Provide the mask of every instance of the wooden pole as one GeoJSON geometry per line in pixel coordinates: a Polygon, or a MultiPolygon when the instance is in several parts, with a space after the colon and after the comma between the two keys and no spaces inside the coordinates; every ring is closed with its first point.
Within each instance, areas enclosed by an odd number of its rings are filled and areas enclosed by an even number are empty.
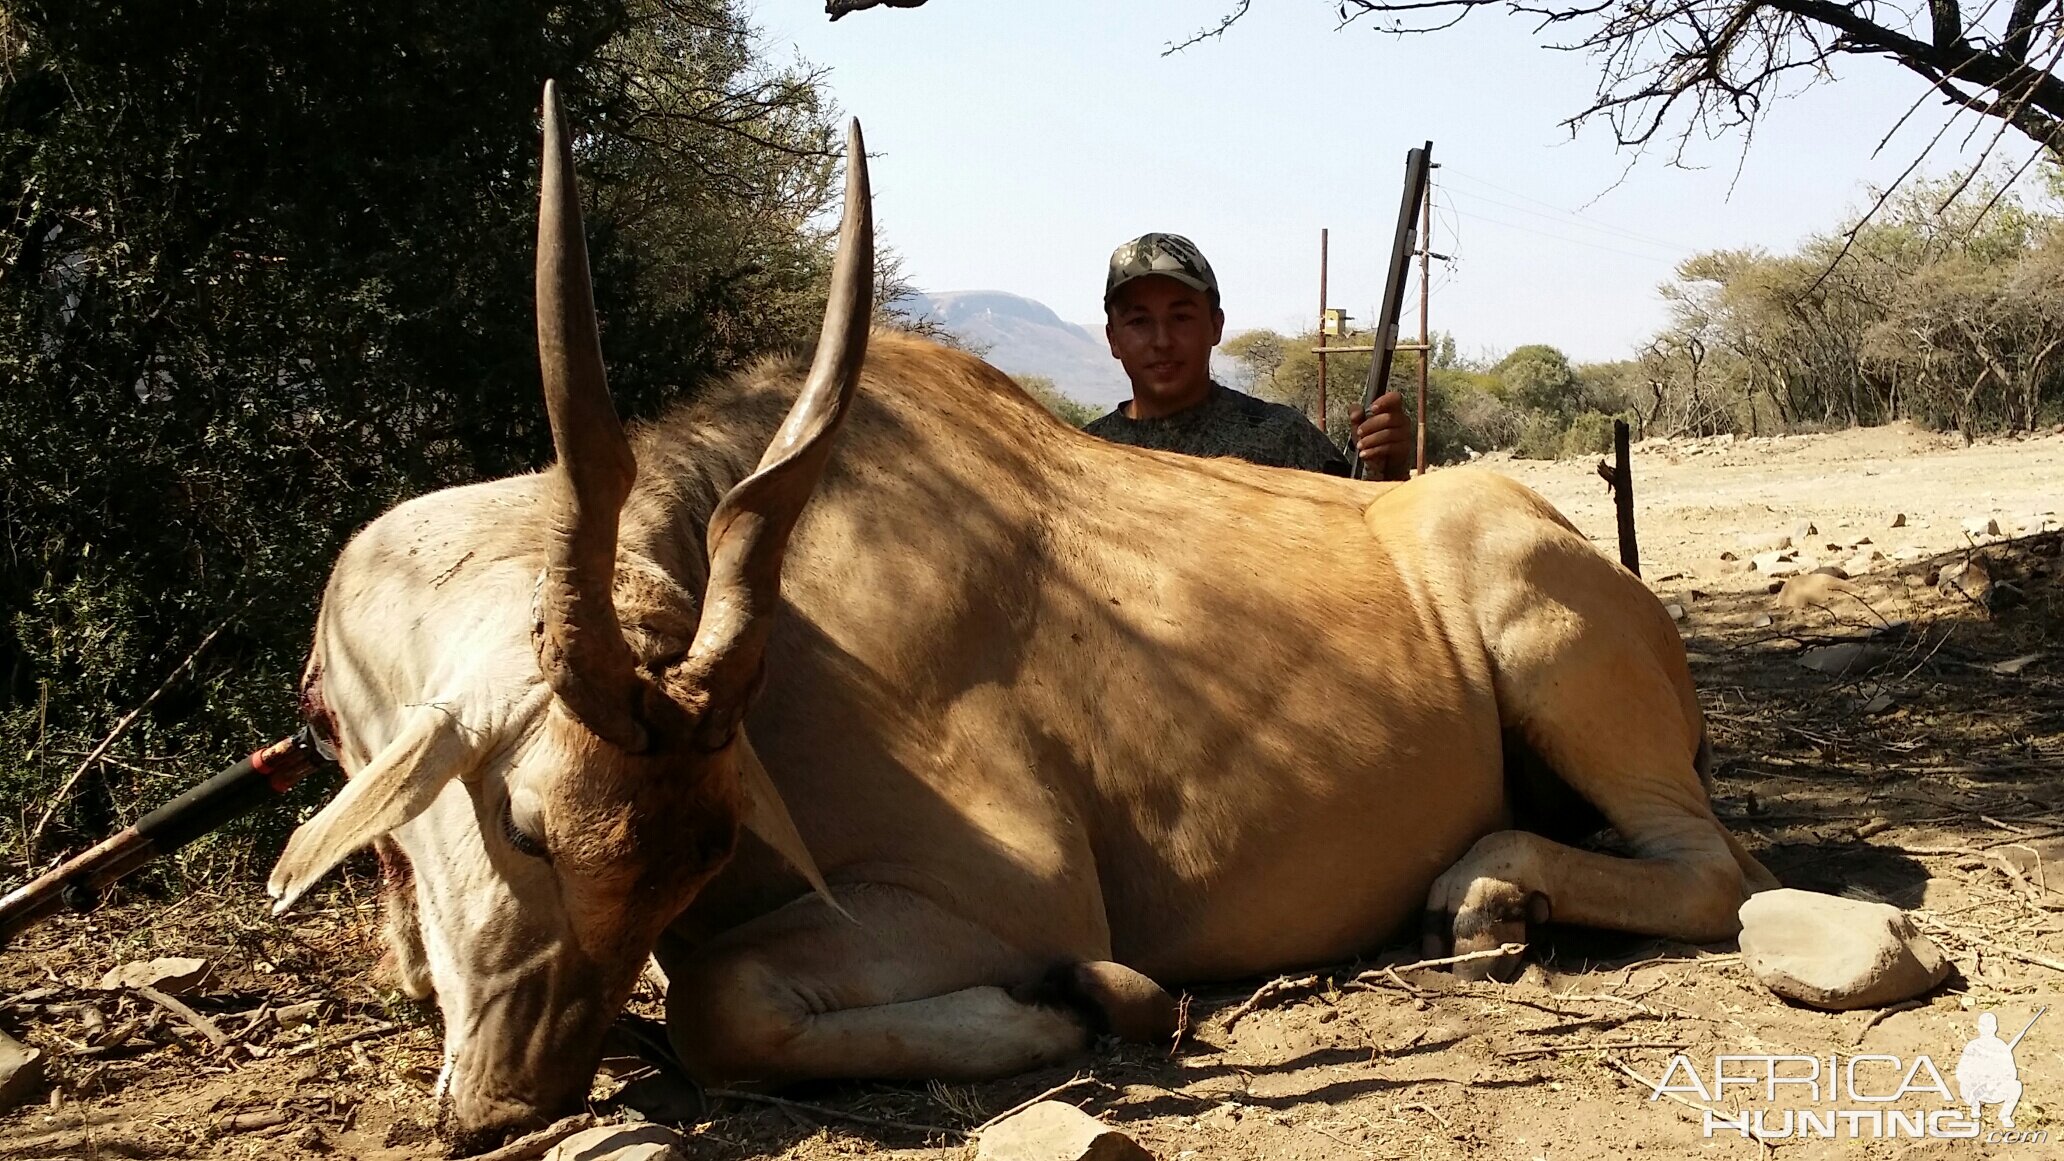
{"type": "Polygon", "coordinates": [[[1615,462],[1613,483],[1621,563],[1637,577],[1641,574],[1634,516],[1629,425],[1623,420],[1615,420],[1614,427],[1615,462]]]}
{"type": "Polygon", "coordinates": [[[1329,229],[1321,228],[1321,249],[1319,299],[1319,351],[1317,355],[1317,425],[1322,433],[1327,430],[1327,355],[1325,348],[1330,345],[1331,338],[1325,333],[1328,305],[1328,273],[1329,229]]]}
{"type": "Polygon", "coordinates": [[[1422,476],[1427,472],[1427,402],[1430,356],[1429,308],[1430,302],[1429,272],[1432,217],[1432,178],[1430,165],[1424,185],[1419,234],[1420,317],[1416,411],[1416,474],[1422,476]]]}

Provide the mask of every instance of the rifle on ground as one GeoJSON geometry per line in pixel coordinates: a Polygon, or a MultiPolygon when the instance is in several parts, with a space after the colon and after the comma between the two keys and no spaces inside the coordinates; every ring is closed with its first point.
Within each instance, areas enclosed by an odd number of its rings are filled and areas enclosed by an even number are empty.
{"type": "Polygon", "coordinates": [[[155,858],[170,853],[291,790],[310,773],[335,767],[335,754],[306,726],[295,734],[255,752],[139,820],[134,824],[0,898],[0,949],[23,930],[64,909],[83,912],[96,908],[111,885],[155,858]]]}

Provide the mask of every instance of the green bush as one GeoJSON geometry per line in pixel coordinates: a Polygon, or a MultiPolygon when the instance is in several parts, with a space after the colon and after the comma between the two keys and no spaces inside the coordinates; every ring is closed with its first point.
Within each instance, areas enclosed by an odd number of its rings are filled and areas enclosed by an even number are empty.
{"type": "Polygon", "coordinates": [[[1060,391],[1050,377],[1036,375],[1021,374],[1011,376],[1016,383],[1053,415],[1074,427],[1082,428],[1105,413],[1095,406],[1078,401],[1060,391]]]}
{"type": "Polygon", "coordinates": [[[1454,415],[1462,443],[1478,452],[1513,446],[1523,429],[1526,413],[1488,390],[1466,390],[1455,399],[1454,415]]]}
{"type": "Polygon", "coordinates": [[[1613,447],[1614,433],[1614,417],[1595,411],[1587,411],[1575,416],[1563,437],[1562,456],[1575,457],[1610,453],[1613,447]]]}
{"type": "Polygon", "coordinates": [[[1546,460],[1559,459],[1563,453],[1564,438],[1566,429],[1556,417],[1546,412],[1534,411],[1527,416],[1514,447],[1514,453],[1517,458],[1546,460]]]}

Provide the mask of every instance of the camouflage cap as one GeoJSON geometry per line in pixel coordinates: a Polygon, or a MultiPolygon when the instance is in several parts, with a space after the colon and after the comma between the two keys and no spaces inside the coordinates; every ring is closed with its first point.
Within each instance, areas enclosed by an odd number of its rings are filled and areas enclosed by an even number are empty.
{"type": "Polygon", "coordinates": [[[1118,289],[1141,276],[1157,275],[1168,277],[1210,296],[1215,305],[1218,298],[1218,283],[1209,264],[1195,244],[1183,236],[1156,232],[1143,235],[1118,247],[1111,255],[1104,298],[1107,309],[1118,289]]]}

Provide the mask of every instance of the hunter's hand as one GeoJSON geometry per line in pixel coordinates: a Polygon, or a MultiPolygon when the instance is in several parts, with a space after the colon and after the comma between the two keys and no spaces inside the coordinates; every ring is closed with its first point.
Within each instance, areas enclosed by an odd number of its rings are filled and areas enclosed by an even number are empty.
{"type": "Polygon", "coordinates": [[[1366,415],[1358,403],[1351,415],[1355,446],[1371,477],[1380,480],[1402,480],[1407,478],[1413,458],[1413,445],[1411,424],[1405,413],[1402,394],[1392,391],[1379,395],[1366,415]]]}

